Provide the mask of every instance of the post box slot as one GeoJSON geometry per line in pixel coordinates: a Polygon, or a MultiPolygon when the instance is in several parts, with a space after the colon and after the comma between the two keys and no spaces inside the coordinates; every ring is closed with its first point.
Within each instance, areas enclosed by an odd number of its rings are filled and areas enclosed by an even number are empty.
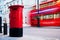
{"type": "Polygon", "coordinates": [[[19,8],[12,8],[12,10],[17,10],[19,8]]]}

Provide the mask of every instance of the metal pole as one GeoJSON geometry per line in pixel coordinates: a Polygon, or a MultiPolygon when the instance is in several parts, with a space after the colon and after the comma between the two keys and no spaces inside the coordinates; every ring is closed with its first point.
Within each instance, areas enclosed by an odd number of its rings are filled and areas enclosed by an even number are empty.
{"type": "Polygon", "coordinates": [[[6,35],[7,35],[7,24],[6,19],[5,17],[4,21],[3,25],[4,23],[3,30],[3,34],[6,35]]]}
{"type": "Polygon", "coordinates": [[[38,12],[37,15],[37,27],[40,27],[40,23],[39,12],[40,8],[39,7],[39,0],[37,0],[37,6],[36,4],[37,12],[38,12]]]}
{"type": "Polygon", "coordinates": [[[2,17],[0,17],[0,33],[2,33],[2,17]]]}

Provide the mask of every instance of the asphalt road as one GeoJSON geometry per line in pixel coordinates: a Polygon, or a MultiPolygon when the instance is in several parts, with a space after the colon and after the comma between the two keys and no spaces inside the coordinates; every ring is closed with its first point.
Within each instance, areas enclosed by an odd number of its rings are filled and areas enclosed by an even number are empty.
{"type": "Polygon", "coordinates": [[[27,26],[23,28],[23,37],[9,37],[9,35],[6,35],[0,34],[0,40],[60,40],[60,27],[29,27],[27,26]]]}

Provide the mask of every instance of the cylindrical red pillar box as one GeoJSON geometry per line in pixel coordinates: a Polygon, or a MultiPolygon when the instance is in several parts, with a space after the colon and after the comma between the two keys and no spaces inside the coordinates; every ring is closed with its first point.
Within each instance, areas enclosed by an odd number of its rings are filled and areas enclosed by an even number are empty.
{"type": "Polygon", "coordinates": [[[12,37],[22,37],[23,35],[23,24],[22,26],[23,22],[23,19],[22,21],[23,16],[22,18],[23,8],[25,6],[18,5],[14,5],[9,7],[10,9],[10,15],[9,13],[10,19],[10,32],[9,36],[12,37]]]}

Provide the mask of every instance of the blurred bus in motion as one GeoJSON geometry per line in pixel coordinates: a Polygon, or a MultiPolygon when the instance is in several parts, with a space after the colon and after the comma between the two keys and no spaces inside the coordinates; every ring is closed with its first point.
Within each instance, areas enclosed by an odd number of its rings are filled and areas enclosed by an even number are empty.
{"type": "Polygon", "coordinates": [[[33,11],[32,9],[29,13],[29,19],[30,17],[29,22],[31,26],[37,26],[38,22],[37,21],[38,16],[39,16],[40,22],[40,26],[60,26],[60,0],[51,0],[53,1],[44,2],[40,4],[40,7],[39,14],[37,14],[38,12],[36,8],[36,4],[34,7],[33,5],[33,11]]]}

